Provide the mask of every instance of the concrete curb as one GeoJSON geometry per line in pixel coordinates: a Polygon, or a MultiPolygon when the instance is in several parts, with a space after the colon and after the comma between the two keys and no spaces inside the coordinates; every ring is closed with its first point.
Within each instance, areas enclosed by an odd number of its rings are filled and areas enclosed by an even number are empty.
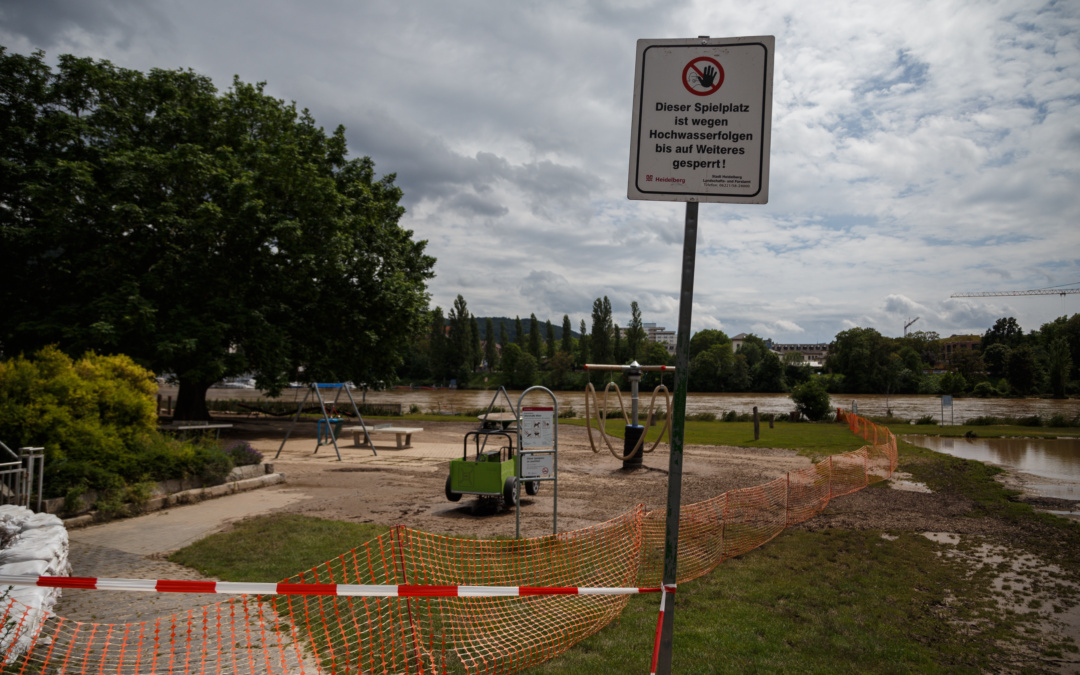
{"type": "MultiPolygon", "coordinates": [[[[236,493],[267,487],[285,482],[285,475],[281,473],[273,473],[241,480],[231,481],[220,485],[186,490],[150,499],[138,514],[133,515],[139,515],[179,505],[194,503],[208,499],[221,497],[236,493]]],[[[73,529],[88,526],[99,522],[96,511],[90,513],[63,520],[64,526],[68,529],[73,529]]]]}

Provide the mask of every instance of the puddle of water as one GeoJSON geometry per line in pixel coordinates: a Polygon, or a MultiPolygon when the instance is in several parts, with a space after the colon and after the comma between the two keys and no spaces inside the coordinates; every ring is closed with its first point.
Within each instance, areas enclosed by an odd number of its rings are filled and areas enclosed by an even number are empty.
{"type": "MultiPolygon", "coordinates": [[[[1013,468],[1024,473],[1067,482],[1069,485],[1046,486],[1058,490],[1073,490],[1073,497],[1061,496],[1066,499],[1080,499],[1080,438],[1039,439],[1017,438],[979,438],[973,439],[910,435],[903,439],[924,448],[966,459],[988,462],[1013,468]]],[[[1048,496],[1059,496],[1048,492],[1048,496]]]]}
{"type": "Polygon", "coordinates": [[[904,472],[896,471],[888,482],[890,488],[896,490],[910,492],[915,492],[928,494],[932,492],[926,484],[912,480],[912,475],[904,472]]]}
{"type": "Polygon", "coordinates": [[[1054,498],[1076,501],[1080,501],[1080,485],[1042,484],[1032,484],[1027,487],[1041,495],[1054,498]]]}

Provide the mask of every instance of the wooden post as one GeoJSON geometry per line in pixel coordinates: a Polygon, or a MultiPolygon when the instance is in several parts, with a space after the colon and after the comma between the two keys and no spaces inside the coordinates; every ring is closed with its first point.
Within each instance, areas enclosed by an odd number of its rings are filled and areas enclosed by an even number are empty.
{"type": "Polygon", "coordinates": [[[769,427],[770,429],[774,429],[774,425],[775,413],[771,413],[770,412],[768,422],[769,420],[769,427]]]}
{"type": "Polygon", "coordinates": [[[760,424],[758,407],[754,405],[753,410],[754,436],[755,441],[759,440],[760,436],[760,424]]]}

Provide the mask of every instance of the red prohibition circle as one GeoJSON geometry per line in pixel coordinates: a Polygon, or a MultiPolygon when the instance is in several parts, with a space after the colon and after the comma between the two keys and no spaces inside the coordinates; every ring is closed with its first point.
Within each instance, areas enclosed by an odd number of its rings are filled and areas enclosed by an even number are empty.
{"type": "Polygon", "coordinates": [[[723,83],[725,78],[725,73],[723,67],[714,59],[710,57],[699,57],[690,61],[685,67],[682,74],[682,82],[685,88],[692,94],[699,96],[707,96],[712,94],[719,90],[723,83]],[[696,65],[703,62],[715,66],[717,73],[716,80],[711,87],[704,89],[695,89],[690,80],[691,75],[701,79],[705,75],[696,65]]]}

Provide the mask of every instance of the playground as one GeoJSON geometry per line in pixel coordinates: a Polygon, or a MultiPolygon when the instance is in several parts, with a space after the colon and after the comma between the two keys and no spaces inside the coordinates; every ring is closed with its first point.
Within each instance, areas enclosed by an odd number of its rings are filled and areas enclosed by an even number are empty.
{"type": "MultiPolygon", "coordinates": [[[[514,511],[505,509],[475,509],[468,498],[458,503],[448,502],[442,494],[446,463],[462,454],[461,441],[464,432],[475,428],[476,422],[441,422],[422,420],[424,433],[413,438],[412,448],[397,449],[393,438],[375,441],[377,448],[353,447],[347,438],[341,447],[341,462],[329,446],[316,446],[316,424],[311,420],[299,426],[275,463],[275,470],[285,472],[289,483],[259,491],[266,509],[249,508],[249,516],[261,513],[296,513],[325,519],[393,525],[403,523],[411,528],[379,539],[396,547],[400,541],[407,551],[415,547],[442,546],[443,538],[420,534],[426,532],[506,538],[513,535],[514,511]]],[[[805,558],[826,543],[830,532],[868,532],[866,555],[875,550],[871,539],[886,543],[898,555],[918,543],[907,534],[902,547],[877,532],[908,533],[930,532],[949,533],[949,537],[981,535],[997,541],[1020,540],[1026,535],[1019,526],[998,518],[971,518],[972,500],[954,490],[927,492],[896,476],[891,480],[842,496],[837,492],[824,511],[808,519],[794,511],[794,499],[789,505],[792,533],[766,545],[769,549],[784,552],[789,545],[811,547],[794,557],[805,558]],[[797,531],[810,535],[819,532],[827,538],[803,540],[797,531]]],[[[581,528],[598,527],[596,523],[628,513],[639,502],[654,510],[662,501],[667,457],[665,443],[645,458],[644,468],[625,472],[606,451],[594,453],[589,444],[586,428],[570,423],[560,424],[560,531],[579,530],[581,538],[591,536],[581,528]]],[[[811,471],[811,459],[792,448],[741,447],[690,443],[687,448],[684,482],[686,503],[700,505],[732,490],[752,490],[788,474],[791,487],[795,485],[793,477],[811,471]]],[[[777,424],[775,429],[762,429],[763,441],[790,445],[791,431],[807,440],[800,445],[806,455],[814,455],[814,437],[839,432],[849,435],[852,446],[864,443],[844,425],[797,425],[777,424]]],[[[236,420],[230,433],[272,453],[280,443],[284,430],[282,420],[236,420]]],[[[533,499],[522,494],[523,535],[540,536],[550,529],[551,490],[543,490],[533,499]]],[[[415,627],[418,636],[428,636],[434,625],[425,627],[428,620],[439,622],[438,616],[456,616],[454,605],[433,601],[422,601],[422,616],[383,618],[415,627]]],[[[695,508],[687,512],[689,530],[704,549],[716,533],[710,534],[711,515],[695,508]]],[[[630,606],[623,622],[648,624],[655,616],[656,597],[644,597],[630,606]]],[[[359,644],[364,654],[398,654],[396,643],[376,631],[359,644]]],[[[498,619],[488,622],[478,615],[472,619],[501,635],[503,629],[516,625],[517,619],[506,612],[513,607],[500,601],[491,607],[498,610],[498,619]]],[[[352,581],[352,573],[328,564],[324,574],[320,556],[317,577],[300,576],[305,581],[352,581]]],[[[743,549],[734,528],[719,532],[725,559],[743,549]]],[[[753,438],[751,425],[713,424],[713,435],[743,434],[753,438]]],[[[717,561],[704,559],[704,567],[695,567],[692,545],[681,569],[695,577],[717,561]]],[[[469,651],[479,644],[466,639],[459,656],[476,664],[486,662],[487,656],[469,651]]],[[[724,575],[740,575],[744,565],[774,559],[774,552],[735,563],[724,575]]],[[[317,607],[288,599],[288,613],[296,620],[317,607]]],[[[812,458],[821,467],[834,464],[825,455],[844,450],[830,437],[827,451],[812,458]]],[[[624,652],[643,659],[642,644],[649,640],[629,636],[624,652]]],[[[734,493],[723,501],[725,517],[734,517],[737,503],[734,493]]],[[[383,549],[375,542],[361,547],[362,559],[369,559],[383,549]]],[[[214,601],[213,597],[188,596],[193,609],[214,601]]],[[[110,620],[106,611],[90,609],[98,622],[110,620]]],[[[421,572],[406,560],[406,580],[421,572]]],[[[410,606],[378,603],[382,612],[410,606]]],[[[406,648],[399,658],[422,658],[406,648]]],[[[522,665],[539,656],[524,651],[522,665]]],[[[478,546],[513,546],[506,540],[478,546]]],[[[612,655],[605,651],[600,662],[609,664],[612,655]]],[[[343,549],[361,544],[352,541],[340,544],[343,549]]],[[[116,568],[108,576],[129,576],[116,568]]],[[[587,624],[571,622],[577,631],[587,624]]],[[[87,570],[74,570],[75,575],[91,573],[87,570]]],[[[338,645],[334,654],[347,654],[338,645]]],[[[429,562],[442,556],[420,558],[429,562]]],[[[825,568],[819,568],[813,575],[823,574],[825,568]]],[[[459,545],[470,545],[467,540],[459,540],[459,545]]],[[[936,554],[927,549],[928,560],[936,554]]],[[[874,643],[861,636],[859,642],[874,643]]],[[[828,584],[821,589],[829,596],[828,584]]],[[[789,486],[789,497],[797,493],[789,486]]],[[[776,517],[762,512],[768,520],[776,517]]],[[[703,588],[713,588],[708,580],[703,588]]],[[[781,553],[783,561],[791,554],[781,553]]]]}
{"type": "MultiPolygon", "coordinates": [[[[510,510],[481,510],[469,496],[454,504],[443,496],[447,462],[462,455],[462,437],[477,424],[465,422],[423,422],[425,432],[413,439],[413,449],[396,450],[393,440],[376,441],[377,457],[368,449],[343,445],[341,462],[325,446],[315,453],[315,435],[289,441],[274,467],[286,475],[287,483],[281,489],[302,491],[305,498],[288,506],[286,510],[323,518],[390,525],[401,524],[431,532],[484,536],[514,536],[514,513],[510,510]]],[[[591,452],[585,427],[562,424],[559,429],[559,531],[567,531],[602,522],[644,503],[647,508],[659,508],[666,498],[667,444],[662,444],[644,460],[644,468],[627,472],[606,452],[591,452]]],[[[701,501],[731,489],[758,485],[790,471],[810,466],[810,459],[785,449],[751,449],[715,446],[693,446],[688,449],[684,470],[684,489],[688,502],[701,501]]],[[[545,484],[536,497],[521,493],[523,536],[550,535],[553,491],[545,484]]],[[[240,423],[235,433],[251,433],[245,437],[257,449],[272,457],[283,436],[272,425],[261,422],[257,426],[240,423]]]]}

